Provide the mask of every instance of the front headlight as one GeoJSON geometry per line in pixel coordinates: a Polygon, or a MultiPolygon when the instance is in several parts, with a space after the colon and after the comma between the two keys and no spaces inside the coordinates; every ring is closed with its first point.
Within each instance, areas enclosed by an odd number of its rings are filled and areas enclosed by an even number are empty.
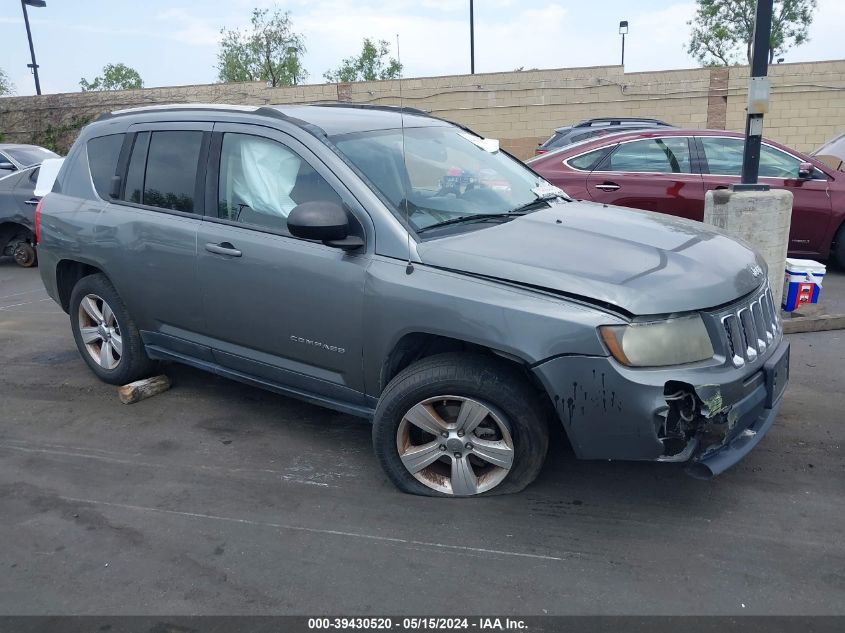
{"type": "Polygon", "coordinates": [[[624,365],[636,367],[648,367],[684,364],[708,359],[714,355],[713,346],[704,323],[699,315],[673,319],[616,326],[601,326],[599,329],[602,339],[615,359],[624,365]]]}

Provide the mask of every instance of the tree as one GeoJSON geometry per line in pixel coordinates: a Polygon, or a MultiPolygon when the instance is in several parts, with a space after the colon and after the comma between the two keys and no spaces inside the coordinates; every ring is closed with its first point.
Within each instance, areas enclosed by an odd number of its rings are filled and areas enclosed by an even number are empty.
{"type": "Polygon", "coordinates": [[[306,51],[303,35],[293,32],[290,13],[276,8],[272,10],[255,8],[252,13],[251,27],[243,30],[229,30],[224,27],[221,31],[222,38],[218,55],[218,79],[224,83],[232,82],[265,81],[272,87],[295,85],[307,78],[308,74],[302,66],[302,57],[306,51]]]}
{"type": "Polygon", "coordinates": [[[79,81],[82,91],[98,91],[119,90],[138,89],[143,87],[143,81],[140,75],[136,70],[121,63],[115,64],[106,64],[102,70],[102,75],[96,77],[90,82],[83,78],[79,81]]]}
{"type": "MultiPolygon", "coordinates": [[[[726,66],[736,63],[744,50],[746,60],[750,63],[751,57],[756,9],[756,0],[697,0],[698,7],[694,19],[687,23],[693,28],[687,52],[706,66],[726,66]]],[[[808,32],[818,0],[774,0],[774,5],[769,54],[769,63],[778,55],[808,40],[808,32]]]]}
{"type": "Polygon", "coordinates": [[[10,95],[14,93],[14,86],[9,79],[7,74],[0,68],[0,96],[5,95],[10,95]]]}
{"type": "Polygon", "coordinates": [[[326,71],[323,76],[327,81],[336,83],[347,82],[384,80],[397,78],[401,76],[402,66],[399,61],[391,57],[385,60],[389,53],[389,43],[385,40],[381,40],[376,44],[369,38],[364,38],[361,54],[343,59],[340,66],[335,71],[326,71]]]}

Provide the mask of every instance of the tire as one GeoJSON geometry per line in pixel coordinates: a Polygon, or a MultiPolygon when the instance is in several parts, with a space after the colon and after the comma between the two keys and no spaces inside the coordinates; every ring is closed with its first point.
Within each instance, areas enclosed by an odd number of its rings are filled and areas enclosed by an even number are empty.
{"type": "Polygon", "coordinates": [[[155,363],[147,357],[138,329],[116,291],[106,276],[102,274],[94,274],[82,278],[75,286],[71,294],[69,309],[72,332],[80,354],[93,372],[104,382],[116,385],[123,385],[150,375],[155,371],[155,363]]]}
{"type": "Polygon", "coordinates": [[[13,254],[16,263],[20,266],[26,268],[34,267],[37,263],[37,257],[35,248],[30,242],[19,242],[15,247],[13,254]]]}
{"type": "Polygon", "coordinates": [[[479,354],[447,353],[426,358],[403,369],[385,388],[374,414],[373,442],[376,455],[388,478],[403,492],[426,496],[446,497],[503,494],[519,492],[536,479],[545,460],[549,443],[547,418],[541,396],[515,368],[499,358],[479,354]]]}
{"type": "Polygon", "coordinates": [[[835,237],[832,254],[833,258],[840,269],[845,269],[845,222],[838,230],[835,237]]]}

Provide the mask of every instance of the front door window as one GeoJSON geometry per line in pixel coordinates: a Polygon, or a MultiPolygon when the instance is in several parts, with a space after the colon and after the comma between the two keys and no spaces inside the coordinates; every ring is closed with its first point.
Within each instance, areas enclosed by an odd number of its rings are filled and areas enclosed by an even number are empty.
{"type": "Polygon", "coordinates": [[[237,133],[225,133],[222,142],[217,213],[219,218],[287,233],[287,217],[292,209],[299,204],[320,200],[341,204],[340,197],[324,178],[290,148],[278,142],[261,137],[237,133]]]}

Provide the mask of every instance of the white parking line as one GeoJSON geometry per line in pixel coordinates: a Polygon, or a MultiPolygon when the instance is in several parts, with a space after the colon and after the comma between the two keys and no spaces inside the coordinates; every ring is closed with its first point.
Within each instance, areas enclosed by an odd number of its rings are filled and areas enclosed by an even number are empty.
{"type": "MultiPolygon", "coordinates": [[[[119,508],[129,510],[158,513],[197,519],[204,519],[227,522],[328,536],[334,536],[379,542],[386,545],[399,545],[413,549],[422,547],[446,550],[469,555],[476,555],[480,554],[545,560],[550,561],[564,561],[562,557],[494,549],[480,548],[414,540],[368,534],[290,525],[200,513],[190,512],[79,498],[60,496],[58,498],[64,501],[119,508]]],[[[575,552],[569,552],[573,558],[580,555],[575,552]]]]}
{"type": "Polygon", "coordinates": [[[6,306],[0,307],[0,311],[7,310],[11,308],[41,302],[49,301],[52,299],[48,298],[40,299],[6,306]]]}
{"type": "MultiPolygon", "coordinates": [[[[110,451],[96,451],[103,454],[90,454],[93,449],[44,444],[40,445],[47,448],[20,445],[28,443],[15,440],[8,440],[19,445],[0,443],[0,449],[5,449],[28,453],[52,455],[68,457],[158,469],[166,467],[166,465],[158,462],[136,459],[141,453],[123,454],[110,451]]],[[[334,488],[332,484],[302,477],[278,470],[266,469],[229,468],[203,464],[194,466],[182,465],[183,468],[194,469],[205,471],[238,474],[256,474],[276,476],[286,483],[309,485],[334,488]]]]}
{"type": "Polygon", "coordinates": [[[40,288],[31,290],[13,293],[6,295],[0,296],[0,301],[13,297],[26,294],[30,294],[38,292],[45,292],[44,288],[40,288]]]}

